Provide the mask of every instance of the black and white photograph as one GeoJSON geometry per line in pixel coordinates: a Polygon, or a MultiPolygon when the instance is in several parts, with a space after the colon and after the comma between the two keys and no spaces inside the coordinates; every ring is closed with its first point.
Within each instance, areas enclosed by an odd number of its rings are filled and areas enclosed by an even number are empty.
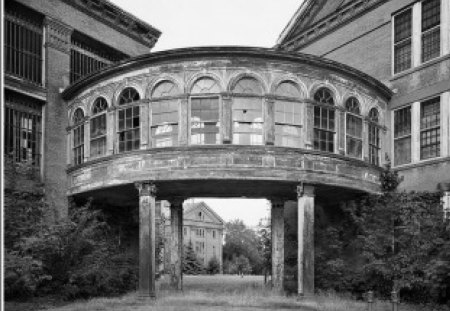
{"type": "Polygon", "coordinates": [[[1,259],[1,311],[174,311],[266,311],[450,311],[450,0],[2,0],[1,5],[1,160],[1,259]]]}

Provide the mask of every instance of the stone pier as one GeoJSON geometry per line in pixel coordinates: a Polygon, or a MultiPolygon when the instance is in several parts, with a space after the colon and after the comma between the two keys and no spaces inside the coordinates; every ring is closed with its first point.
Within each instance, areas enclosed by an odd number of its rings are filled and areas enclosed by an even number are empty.
{"type": "Polygon", "coordinates": [[[271,220],[272,242],[272,285],[275,290],[282,292],[283,290],[284,264],[284,201],[272,200],[271,203],[271,220]]]}
{"type": "Polygon", "coordinates": [[[173,289],[178,290],[182,290],[183,286],[182,277],[182,267],[183,245],[183,199],[175,199],[170,201],[171,204],[170,209],[171,224],[170,255],[170,271],[171,275],[170,284],[173,289]]]}

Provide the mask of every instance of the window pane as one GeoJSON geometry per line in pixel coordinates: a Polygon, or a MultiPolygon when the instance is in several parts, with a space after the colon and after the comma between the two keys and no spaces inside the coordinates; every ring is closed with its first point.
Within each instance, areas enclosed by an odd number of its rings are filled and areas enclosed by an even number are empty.
{"type": "Polygon", "coordinates": [[[411,108],[409,105],[408,107],[394,111],[394,136],[395,138],[411,134],[411,108]]]}
{"type": "Polygon", "coordinates": [[[198,80],[197,80],[195,84],[193,86],[191,90],[192,95],[193,94],[204,93],[218,93],[221,91],[220,87],[214,79],[210,78],[202,78],[198,80]]]}
{"type": "Polygon", "coordinates": [[[260,86],[260,82],[252,78],[244,78],[240,80],[239,80],[234,87],[233,90],[234,93],[240,93],[255,94],[262,95],[263,93],[263,89],[261,85],[260,86]]]}
{"type": "Polygon", "coordinates": [[[436,28],[423,34],[422,37],[422,62],[425,62],[431,59],[438,57],[440,54],[440,28],[436,28]]]}
{"type": "Polygon", "coordinates": [[[219,98],[215,97],[216,98],[195,98],[191,99],[191,144],[220,144],[219,133],[220,128],[219,121],[219,98]]]}
{"type": "Polygon", "coordinates": [[[422,31],[424,31],[434,27],[440,25],[440,4],[441,0],[426,0],[422,2],[422,31]]]}
{"type": "Polygon", "coordinates": [[[405,39],[411,37],[412,29],[412,9],[408,9],[403,12],[395,16],[394,21],[394,42],[396,43],[405,39]]]}
{"type": "Polygon", "coordinates": [[[396,45],[394,49],[394,73],[397,73],[405,70],[410,68],[411,66],[411,41],[412,40],[408,39],[396,45]]]}
{"type": "Polygon", "coordinates": [[[421,130],[420,137],[420,143],[421,159],[426,159],[440,156],[440,97],[437,97],[421,103],[421,119],[420,126],[421,130]]]}
{"type": "Polygon", "coordinates": [[[279,84],[275,92],[276,95],[284,96],[289,97],[300,98],[301,96],[301,94],[297,85],[292,82],[283,82],[279,84]]]}
{"type": "Polygon", "coordinates": [[[394,142],[394,161],[395,165],[399,165],[409,163],[411,162],[411,137],[404,137],[406,138],[396,139],[394,142]]]}

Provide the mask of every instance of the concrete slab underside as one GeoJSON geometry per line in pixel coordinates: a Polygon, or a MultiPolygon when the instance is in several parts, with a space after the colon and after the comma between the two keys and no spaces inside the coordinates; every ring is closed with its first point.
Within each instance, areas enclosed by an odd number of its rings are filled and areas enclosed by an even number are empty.
{"type": "MultiPolygon", "coordinates": [[[[157,186],[156,200],[171,200],[175,198],[181,198],[186,199],[194,197],[206,197],[229,198],[241,197],[250,198],[277,198],[285,200],[297,200],[296,188],[300,182],[296,183],[281,181],[239,180],[180,180],[176,181],[160,181],[153,183],[157,186]]],[[[90,198],[103,204],[114,206],[138,206],[138,193],[133,184],[127,184],[118,186],[100,189],[82,193],[72,196],[77,200],[82,200],[90,198]]],[[[362,191],[348,188],[320,184],[314,185],[316,196],[315,201],[320,204],[334,203],[343,200],[353,199],[365,194],[362,191]]]]}

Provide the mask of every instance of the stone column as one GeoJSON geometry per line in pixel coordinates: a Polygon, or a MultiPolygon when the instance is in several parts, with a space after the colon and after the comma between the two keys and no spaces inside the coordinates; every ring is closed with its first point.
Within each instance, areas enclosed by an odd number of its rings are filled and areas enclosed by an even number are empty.
{"type": "Polygon", "coordinates": [[[43,140],[42,168],[46,199],[50,204],[51,211],[47,214],[52,215],[50,221],[66,218],[68,214],[67,188],[66,173],[66,161],[62,155],[62,151],[66,150],[66,145],[67,141],[64,134],[68,125],[67,110],[67,105],[62,99],[61,94],[61,90],[67,87],[70,83],[70,51],[71,45],[70,40],[73,29],[60,21],[47,16],[44,21],[45,35],[44,67],[43,70],[45,79],[44,83],[47,91],[47,100],[45,106],[43,117],[43,121],[46,125],[42,136],[43,140]]]}
{"type": "Polygon", "coordinates": [[[284,264],[284,202],[276,200],[272,200],[271,205],[271,223],[272,245],[272,286],[275,290],[279,291],[283,291],[284,264]]]}
{"type": "Polygon", "coordinates": [[[298,203],[298,296],[301,297],[314,294],[314,187],[302,184],[297,187],[298,203]]]}
{"type": "Polygon", "coordinates": [[[233,132],[232,123],[232,99],[230,95],[231,94],[225,93],[223,94],[222,95],[222,115],[221,122],[222,138],[223,144],[230,144],[232,141],[232,130],[233,132]]]}
{"type": "Polygon", "coordinates": [[[172,288],[176,290],[182,290],[182,269],[183,247],[183,199],[175,199],[170,201],[171,204],[170,209],[170,223],[171,227],[170,248],[170,266],[171,276],[170,283],[172,288]]]}
{"type": "Polygon", "coordinates": [[[337,144],[336,153],[342,154],[343,155],[345,154],[346,142],[346,135],[345,137],[346,130],[345,125],[346,127],[346,115],[345,110],[339,109],[335,109],[336,119],[335,119],[337,138],[336,140],[337,144]]]}
{"type": "Polygon", "coordinates": [[[314,113],[314,106],[310,103],[304,103],[304,122],[305,126],[303,130],[305,140],[304,141],[304,147],[309,150],[313,149],[313,139],[314,131],[313,127],[314,113]]]}
{"type": "Polygon", "coordinates": [[[139,282],[138,295],[142,298],[155,298],[155,254],[156,250],[155,245],[155,202],[156,188],[154,184],[150,182],[140,182],[135,184],[137,189],[139,190],[139,282]]]}
{"type": "Polygon", "coordinates": [[[86,162],[89,161],[90,155],[90,122],[89,120],[85,120],[84,123],[84,161],[82,162],[86,162]]]}
{"type": "Polygon", "coordinates": [[[149,143],[149,136],[150,138],[149,131],[150,127],[149,126],[149,102],[146,100],[140,104],[140,149],[143,150],[148,149],[149,143]]]}
{"type": "MultiPolygon", "coordinates": [[[[369,123],[367,119],[363,119],[362,124],[362,152],[363,160],[367,162],[369,161],[369,123]]],[[[380,132],[380,141],[381,139],[381,130],[380,132]]]]}

